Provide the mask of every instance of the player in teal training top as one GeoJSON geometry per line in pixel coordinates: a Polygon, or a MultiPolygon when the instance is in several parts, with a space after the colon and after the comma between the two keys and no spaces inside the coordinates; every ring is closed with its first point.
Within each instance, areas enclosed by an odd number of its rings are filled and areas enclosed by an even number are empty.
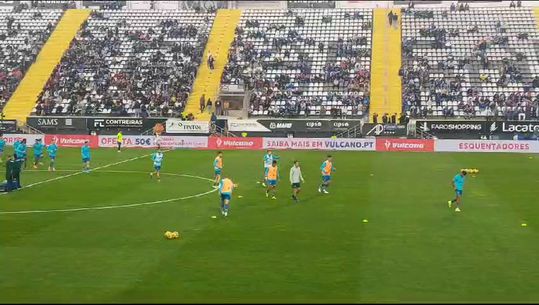
{"type": "Polygon", "coordinates": [[[47,148],[47,152],[50,160],[50,164],[48,170],[51,171],[55,171],[55,162],[57,154],[58,148],[57,144],[54,142],[52,142],[47,148]]]}
{"type": "Polygon", "coordinates": [[[462,200],[463,190],[465,179],[467,173],[466,171],[462,171],[454,177],[452,181],[452,186],[455,190],[456,198],[452,200],[448,201],[448,205],[451,209],[453,203],[457,203],[456,204],[455,212],[461,212],[460,208],[462,200]]]}
{"type": "Polygon", "coordinates": [[[34,164],[33,166],[35,170],[41,162],[40,162],[43,157],[43,155],[45,147],[41,139],[36,139],[35,142],[34,146],[33,144],[34,160],[34,164]]]}
{"type": "Polygon", "coordinates": [[[88,173],[90,172],[90,164],[91,156],[90,152],[89,141],[85,141],[84,145],[81,148],[81,153],[83,165],[83,172],[88,173]]]}
{"type": "Polygon", "coordinates": [[[2,160],[2,159],[6,143],[5,139],[4,139],[2,134],[0,132],[0,163],[4,162],[2,160]]]}
{"type": "MultiPolygon", "coordinates": [[[[154,153],[152,154],[151,158],[153,162],[155,173],[158,181],[160,181],[160,172],[164,156],[163,152],[161,151],[159,147],[158,146],[158,150],[154,153]]],[[[153,171],[151,174],[150,172],[150,176],[153,177],[154,173],[153,171]]]]}
{"type": "Polygon", "coordinates": [[[23,164],[24,162],[24,166],[26,169],[27,161],[26,163],[27,156],[27,152],[26,139],[24,139],[18,143],[15,148],[16,160],[22,160],[23,164]]]}
{"type": "Polygon", "coordinates": [[[267,177],[269,170],[269,169],[272,165],[274,160],[277,160],[278,158],[277,156],[273,154],[272,150],[267,150],[267,152],[264,156],[263,158],[264,168],[264,178],[262,184],[265,188],[267,185],[267,177]]]}

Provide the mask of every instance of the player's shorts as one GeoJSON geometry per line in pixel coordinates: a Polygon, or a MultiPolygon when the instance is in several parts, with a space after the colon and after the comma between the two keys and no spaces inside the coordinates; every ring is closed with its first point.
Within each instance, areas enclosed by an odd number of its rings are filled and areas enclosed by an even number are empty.
{"type": "Polygon", "coordinates": [[[161,166],[159,165],[160,166],[154,165],[154,169],[157,171],[160,171],[161,170],[161,166]]]}
{"type": "Polygon", "coordinates": [[[269,186],[276,186],[277,184],[277,180],[267,180],[269,186]]]}
{"type": "Polygon", "coordinates": [[[291,184],[292,188],[297,189],[295,188],[300,188],[301,187],[300,183],[293,183],[291,184]]]}
{"type": "Polygon", "coordinates": [[[231,199],[231,194],[221,194],[221,198],[222,200],[226,200],[230,201],[231,199]]]}
{"type": "Polygon", "coordinates": [[[269,171],[269,167],[265,167],[264,170],[264,177],[267,177],[269,171]]]}
{"type": "Polygon", "coordinates": [[[83,163],[90,162],[90,158],[82,158],[82,161],[83,163]]]}
{"type": "Polygon", "coordinates": [[[455,190],[455,192],[456,196],[461,197],[463,193],[463,190],[455,190]]]}
{"type": "Polygon", "coordinates": [[[34,155],[34,158],[37,159],[42,159],[43,155],[41,154],[39,155],[34,155]]]}
{"type": "Polygon", "coordinates": [[[323,182],[329,182],[331,180],[331,176],[327,175],[323,176],[322,177],[323,182]]]}
{"type": "Polygon", "coordinates": [[[222,169],[218,168],[219,169],[215,169],[215,175],[221,175],[222,171],[222,169]]]}
{"type": "Polygon", "coordinates": [[[49,158],[52,160],[55,160],[56,158],[56,156],[51,156],[50,154],[49,158]]]}

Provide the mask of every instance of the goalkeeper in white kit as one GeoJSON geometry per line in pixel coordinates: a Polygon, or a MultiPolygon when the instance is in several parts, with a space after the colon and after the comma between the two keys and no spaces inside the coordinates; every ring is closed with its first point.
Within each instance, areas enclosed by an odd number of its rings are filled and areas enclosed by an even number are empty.
{"type": "Polygon", "coordinates": [[[292,195],[293,200],[297,202],[299,201],[298,195],[301,189],[301,183],[305,181],[302,175],[300,166],[299,165],[299,161],[295,160],[294,164],[290,170],[290,180],[293,192],[292,195]]]}

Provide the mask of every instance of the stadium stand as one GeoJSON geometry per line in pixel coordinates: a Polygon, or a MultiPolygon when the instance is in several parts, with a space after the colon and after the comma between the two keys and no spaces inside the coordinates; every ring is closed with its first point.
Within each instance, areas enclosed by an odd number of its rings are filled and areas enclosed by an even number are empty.
{"type": "Polygon", "coordinates": [[[532,9],[517,7],[471,8],[466,5],[460,4],[445,8],[406,9],[403,15],[402,58],[403,65],[399,72],[402,77],[403,91],[403,110],[412,117],[495,116],[511,119],[537,117],[539,81],[539,65],[535,43],[538,37],[535,17],[532,9]]]}
{"type": "Polygon", "coordinates": [[[24,75],[34,61],[40,50],[52,32],[62,14],[62,10],[36,10],[32,9],[20,10],[2,9],[0,12],[0,111],[2,110],[22,79],[24,75]]]}
{"type": "Polygon", "coordinates": [[[197,13],[192,11],[95,10],[74,40],[45,88],[39,102],[33,112],[37,115],[77,115],[158,116],[180,116],[190,92],[214,18],[215,13],[197,13]]]}
{"type": "Polygon", "coordinates": [[[247,10],[243,12],[229,56],[229,60],[222,78],[223,84],[246,84],[252,91],[249,114],[256,116],[312,116],[337,115],[362,116],[368,109],[369,102],[372,16],[372,11],[368,9],[306,9],[302,10],[247,10]]]}

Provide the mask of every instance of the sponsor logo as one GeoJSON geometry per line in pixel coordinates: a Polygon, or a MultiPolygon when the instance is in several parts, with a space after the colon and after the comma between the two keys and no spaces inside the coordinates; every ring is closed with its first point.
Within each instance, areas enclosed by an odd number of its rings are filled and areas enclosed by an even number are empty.
{"type": "Polygon", "coordinates": [[[38,126],[46,126],[51,127],[58,126],[59,124],[59,119],[55,118],[40,118],[38,119],[37,120],[38,126]]]}
{"type": "Polygon", "coordinates": [[[262,138],[230,138],[210,137],[208,140],[208,148],[211,149],[262,149],[262,138]]]}
{"type": "Polygon", "coordinates": [[[348,128],[350,127],[350,123],[348,122],[332,122],[332,126],[335,128],[348,128]]]}
{"type": "Polygon", "coordinates": [[[425,131],[476,131],[480,131],[484,128],[482,123],[431,123],[429,128],[429,123],[424,121],[421,128],[425,131]]]}
{"type": "Polygon", "coordinates": [[[267,132],[271,130],[267,128],[266,127],[255,120],[228,120],[228,126],[230,131],[241,131],[262,132],[267,132]]]}
{"type": "Polygon", "coordinates": [[[290,122],[272,122],[269,124],[269,128],[272,129],[291,129],[293,124],[290,122]]]}
{"type": "Polygon", "coordinates": [[[82,135],[45,135],[45,142],[48,143],[56,142],[60,147],[79,147],[83,145],[85,141],[89,141],[90,147],[94,148],[99,146],[98,136],[82,135]]]}
{"type": "Polygon", "coordinates": [[[189,121],[184,121],[176,119],[168,119],[166,122],[166,129],[168,133],[209,133],[209,122],[189,121]]]}
{"type": "Polygon", "coordinates": [[[0,131],[5,132],[16,132],[17,128],[16,124],[16,120],[0,120],[0,131]]]}
{"type": "Polygon", "coordinates": [[[321,128],[322,126],[322,122],[320,121],[307,121],[305,124],[307,128],[321,128]]]}
{"type": "MultiPolygon", "coordinates": [[[[162,136],[158,138],[154,136],[124,136],[124,147],[130,147],[149,148],[156,147],[158,143],[161,147],[176,148],[206,148],[208,144],[208,138],[206,137],[162,136]]],[[[115,136],[99,136],[99,147],[116,147],[117,144],[115,136]]]]}
{"type": "Polygon", "coordinates": [[[513,152],[530,153],[539,152],[539,142],[535,141],[523,141],[501,140],[436,140],[436,151],[445,152],[513,152]]]}
{"type": "Polygon", "coordinates": [[[371,139],[321,139],[299,138],[264,138],[263,145],[264,149],[289,149],[296,150],[294,149],[302,150],[300,149],[325,150],[374,150],[375,146],[375,141],[371,139]]]}
{"type": "Polygon", "coordinates": [[[94,122],[94,127],[97,128],[105,128],[105,120],[103,119],[95,119],[94,122]]]}
{"type": "Polygon", "coordinates": [[[34,143],[36,139],[39,139],[43,141],[45,137],[44,135],[28,134],[6,134],[2,137],[6,140],[6,145],[12,145],[17,141],[21,141],[24,139],[28,140],[27,141],[27,145],[29,143],[34,143]]]}
{"type": "Polygon", "coordinates": [[[141,119],[94,119],[93,122],[93,127],[96,128],[142,128],[143,124],[143,120],[141,119]]]}
{"type": "Polygon", "coordinates": [[[498,130],[498,128],[496,122],[493,122],[490,126],[490,132],[494,132],[498,130]]]}
{"type": "Polygon", "coordinates": [[[202,130],[202,127],[199,125],[184,124],[181,122],[177,122],[175,126],[173,124],[175,123],[171,123],[170,127],[176,127],[180,129],[187,130],[197,131],[202,130]]]}
{"type": "Polygon", "coordinates": [[[539,132],[539,123],[510,123],[502,122],[502,132],[507,133],[528,133],[539,132]]]}
{"type": "Polygon", "coordinates": [[[427,140],[405,139],[380,139],[380,138],[376,140],[376,151],[402,151],[423,152],[434,151],[434,140],[427,140]]]}
{"type": "Polygon", "coordinates": [[[531,146],[527,143],[480,143],[474,142],[476,143],[458,143],[459,150],[464,150],[468,151],[472,150],[477,150],[484,151],[482,150],[497,151],[510,151],[514,150],[519,151],[529,151],[531,146]]]}
{"type": "Polygon", "coordinates": [[[217,142],[218,147],[223,147],[221,146],[230,147],[249,147],[253,146],[254,142],[252,141],[231,140],[224,140],[224,141],[219,139],[217,142]]]}

